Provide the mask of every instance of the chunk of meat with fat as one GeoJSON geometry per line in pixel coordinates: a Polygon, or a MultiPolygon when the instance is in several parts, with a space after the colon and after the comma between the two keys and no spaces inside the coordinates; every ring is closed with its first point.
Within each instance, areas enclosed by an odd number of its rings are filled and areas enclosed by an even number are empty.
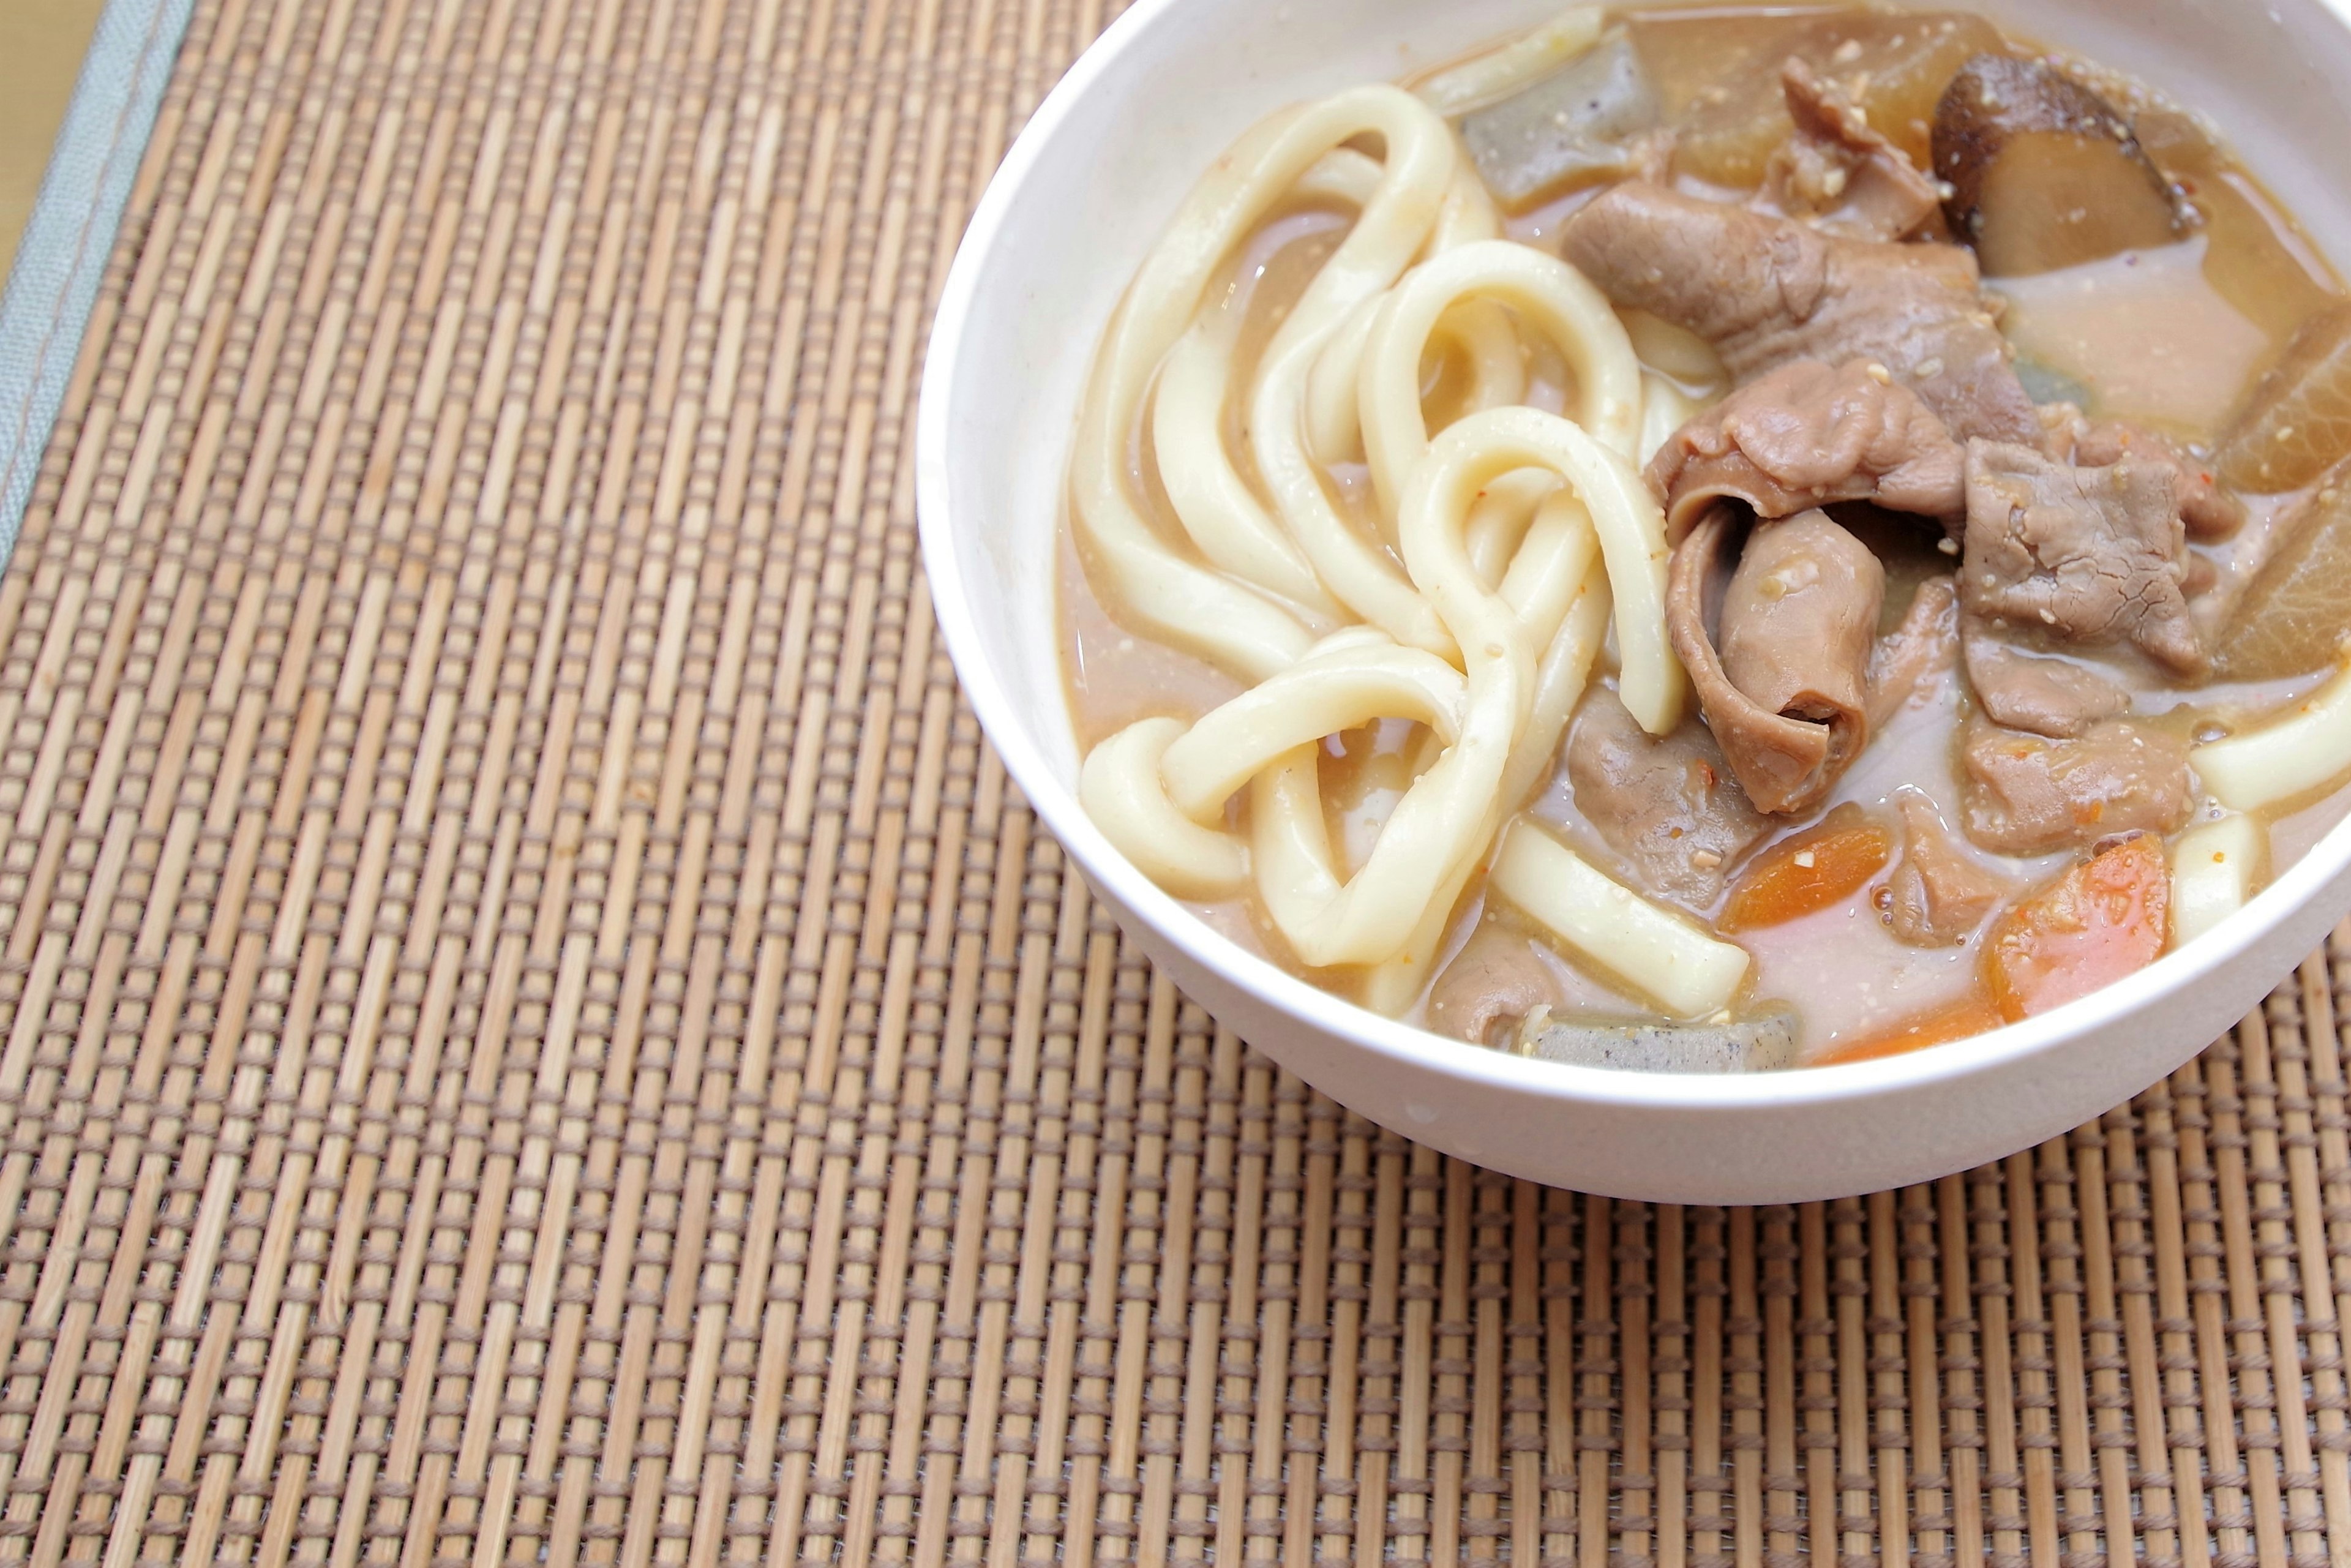
{"type": "Polygon", "coordinates": [[[2009,880],[1980,863],[1953,843],[1933,802],[1915,790],[1904,790],[1896,799],[1903,824],[1902,856],[1882,889],[1882,908],[1896,940],[1915,947],[1946,947],[1964,944],[2014,891],[2009,880]]]}
{"type": "Polygon", "coordinates": [[[1954,578],[1938,575],[1919,583],[1899,623],[1876,642],[1870,655],[1865,685],[1868,723],[1874,734],[1905,706],[1928,695],[1931,685],[1958,664],[1957,591],[1954,578]]]}
{"type": "Polygon", "coordinates": [[[1782,68],[1782,89],[1794,129],[1774,152],[1766,165],[1763,194],[1780,212],[1829,232],[1868,240],[1905,240],[1930,227],[1941,230],[1941,195],[1938,184],[1871,125],[1864,110],[1799,57],[1789,57],[1782,68]]]}
{"type": "Polygon", "coordinates": [[[1695,912],[1710,908],[1720,896],[1730,868],[1771,830],[1729,771],[1713,736],[1693,718],[1661,738],[1647,735],[1610,688],[1596,686],[1582,706],[1567,742],[1566,765],[1576,804],[1584,818],[1624,862],[1630,875],[1644,890],[1695,912]]]}
{"type": "Polygon", "coordinates": [[[2220,486],[2211,468],[2158,433],[2123,420],[2089,420],[2070,410],[2048,436],[2052,454],[2081,466],[2107,466],[2130,455],[2170,469],[2176,503],[2189,537],[2202,540],[2227,538],[2236,534],[2248,518],[2243,502],[2220,486]]]}
{"type": "Polygon", "coordinates": [[[1476,1044],[1499,1044],[1498,1025],[1519,1019],[1539,1008],[1562,1007],[1565,1002],[1564,989],[1522,933],[1490,917],[1481,920],[1431,986],[1426,1012],[1428,1026],[1437,1032],[1476,1044]]]}
{"type": "Polygon", "coordinates": [[[1970,841],[1991,852],[2023,856],[2085,846],[2114,834],[2136,831],[2165,834],[2184,824],[2191,805],[2186,743],[2165,732],[2125,720],[2104,720],[2073,738],[2053,739],[1998,727],[1979,716],[1967,724],[1962,739],[1964,830],[1970,841]]]}
{"type": "Polygon", "coordinates": [[[2035,446],[1979,441],[1970,443],[1967,465],[1967,520],[1961,576],[1962,607],[1971,615],[2038,630],[2059,640],[2093,646],[2127,641],[2179,674],[2200,671],[2205,655],[2184,597],[2189,559],[2174,471],[2168,464],[2126,451],[2110,465],[2081,466],[2059,461],[2035,446]]]}
{"type": "Polygon", "coordinates": [[[1748,382],[1793,360],[1876,362],[1914,391],[1959,440],[1978,436],[2037,444],[2043,429],[2032,400],[2018,379],[1970,254],[1955,245],[1882,243],[1826,235],[1800,221],[1774,218],[1636,181],[1614,186],[1580,209],[1562,227],[1562,253],[1619,305],[1642,308],[1709,340],[1737,381],[1748,382]]]}
{"type": "Polygon", "coordinates": [[[1890,510],[1955,519],[1964,515],[1965,451],[1914,392],[1895,383],[1883,365],[1855,361],[1835,369],[1818,360],[1791,361],[1735,391],[1712,409],[1684,424],[1651,458],[1646,476],[1667,510],[1668,539],[1678,539],[1719,498],[1737,498],[1765,518],[1782,517],[1829,504],[1868,499],[1890,510]]]}
{"type": "Polygon", "coordinates": [[[1884,589],[1884,569],[1871,551],[1823,513],[1813,511],[1752,528],[1714,615],[1708,612],[1712,586],[1736,526],[1730,507],[1718,506],[1704,517],[1674,553],[1666,609],[1669,632],[1727,761],[1758,809],[1771,814],[1799,814],[1817,806],[1867,740],[1866,674],[1884,589]]]}
{"type": "Polygon", "coordinates": [[[1999,725],[2053,738],[2079,736],[2094,723],[2128,713],[2131,700],[2121,686],[2095,671],[2044,652],[2033,652],[2019,645],[2013,636],[1979,616],[1967,615],[1960,621],[1960,645],[1970,689],[1987,716],[1999,725]]]}

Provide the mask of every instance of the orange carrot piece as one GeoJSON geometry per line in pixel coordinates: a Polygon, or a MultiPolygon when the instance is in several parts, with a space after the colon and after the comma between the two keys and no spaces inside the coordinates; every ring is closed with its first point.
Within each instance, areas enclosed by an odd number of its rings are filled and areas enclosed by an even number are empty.
{"type": "Polygon", "coordinates": [[[1808,1062],[1807,1066],[1826,1066],[1893,1056],[1989,1032],[2007,1022],[1982,991],[1972,991],[1961,999],[1906,1021],[1879,1035],[1839,1045],[1808,1062]]]}
{"type": "Polygon", "coordinates": [[[2159,956],[2167,936],[2169,880],[2162,843],[2151,835],[2138,836],[2106,849],[2011,908],[1997,919],[1985,952],[1986,977],[2000,1015],[2010,1022],[2052,1009],[2131,974],[2159,956]]]}
{"type": "Polygon", "coordinates": [[[1777,843],[1760,856],[1733,886],[1718,927],[1727,933],[1776,925],[1832,906],[1858,891],[1888,862],[1892,841],[1886,828],[1867,819],[1857,807],[1848,802],[1834,809],[1819,825],[1777,843]]]}

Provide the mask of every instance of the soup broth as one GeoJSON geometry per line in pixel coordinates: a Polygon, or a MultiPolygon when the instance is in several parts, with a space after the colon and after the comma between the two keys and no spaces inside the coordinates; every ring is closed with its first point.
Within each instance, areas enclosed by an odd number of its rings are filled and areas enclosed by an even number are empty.
{"type": "Polygon", "coordinates": [[[2351,605],[2351,526],[2335,473],[2351,448],[2351,306],[2293,220],[2190,110],[1961,13],[1734,9],[1583,11],[1405,83],[1426,117],[1405,131],[1353,131],[1307,160],[1262,127],[1230,157],[1292,160],[1152,340],[1145,327],[1173,263],[1155,256],[1102,349],[1061,545],[1060,612],[1071,707],[1096,821],[1216,929],[1318,985],[1450,1037],[1566,1060],[1676,1070],[1815,1064],[1938,1043],[2059,1004],[2197,935],[2340,818],[2351,728],[2325,587],[2351,605]],[[1426,886],[1423,919],[1350,910],[1350,878],[1394,868],[1431,799],[1477,750],[1480,681],[1520,705],[1494,800],[1426,886]],[[1478,649],[1426,521],[1474,427],[1479,440],[1565,443],[1552,469],[1489,459],[1465,483],[1457,544],[1492,605],[1540,622],[1525,650],[1478,649]],[[1453,158],[1443,201],[1397,276],[1334,300],[1417,158],[1453,158]],[[1638,367],[1638,414],[1594,409],[1610,361],[1547,320],[1552,288],[1593,290],[1638,367]],[[1336,668],[1304,703],[1334,724],[1225,779],[1209,737],[1268,722],[1310,666],[1336,668]],[[1435,308],[1416,371],[1421,434],[1383,396],[1379,354],[1416,308],[1435,308]],[[1600,493],[1629,475],[1656,536],[1653,594],[1600,493]],[[1591,564],[1573,608],[1531,612],[1552,547],[1591,564]],[[1773,256],[1776,316],[1739,298],[1759,250],[1773,256]],[[1585,632],[1588,665],[1545,732],[1544,711],[1585,632]],[[1416,298],[1445,267],[1472,279],[1434,308],[1416,298]],[[2308,775],[2272,789],[2261,744],[2308,775]],[[1163,586],[1199,583],[1187,609],[1150,608],[1163,586]],[[1826,301],[1791,318],[1792,277],[1826,301]],[[1245,639],[1263,604],[1270,652],[1245,639]],[[1668,990],[1735,963],[1735,979],[1668,990]]]}

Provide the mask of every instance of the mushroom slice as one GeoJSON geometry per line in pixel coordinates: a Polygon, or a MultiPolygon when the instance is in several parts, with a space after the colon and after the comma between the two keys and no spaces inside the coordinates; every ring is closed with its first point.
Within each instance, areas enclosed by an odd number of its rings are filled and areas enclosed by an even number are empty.
{"type": "Polygon", "coordinates": [[[1937,108],[1932,140],[1934,172],[1951,187],[1945,211],[1954,231],[1973,245],[1985,276],[2024,276],[2080,265],[2127,251],[2168,245],[2183,232],[2182,214],[2168,185],[2141,148],[2128,120],[2106,100],[2047,63],[1987,53],[1970,59],[1950,81],[1937,108]]]}

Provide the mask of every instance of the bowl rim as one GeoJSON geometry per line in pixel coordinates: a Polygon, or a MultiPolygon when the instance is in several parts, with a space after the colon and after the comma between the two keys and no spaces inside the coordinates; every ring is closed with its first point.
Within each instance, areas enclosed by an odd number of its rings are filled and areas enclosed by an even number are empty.
{"type": "MultiPolygon", "coordinates": [[[[1019,197],[1044,153],[1079,104],[1125,54],[1139,47],[1181,0],[1138,0],[1093,41],[1047,94],[1007,152],[973,211],[943,286],[922,371],[914,450],[918,539],[937,625],[964,691],[987,738],[1028,804],[1096,889],[1187,958],[1286,1016],[1396,1061],[1451,1077],[1583,1104],[1705,1113],[1826,1105],[1926,1090],[2051,1053],[2079,1036],[2113,1025],[2225,967],[2315,896],[2351,862],[2351,814],[2327,830],[2294,864],[2219,925],[2133,975],[2042,1015],[1963,1040],[1866,1061],[1753,1073],[1687,1074],[1633,1071],[1557,1063],[1463,1042],[1376,1013],[1294,976],[1219,932],[1143,874],[1097,829],[1029,730],[998,670],[987,658],[956,550],[950,458],[952,408],[962,350],[985,280],[1019,197]]],[[[2319,8],[2351,25],[2346,0],[2318,0],[2319,8]]]]}

